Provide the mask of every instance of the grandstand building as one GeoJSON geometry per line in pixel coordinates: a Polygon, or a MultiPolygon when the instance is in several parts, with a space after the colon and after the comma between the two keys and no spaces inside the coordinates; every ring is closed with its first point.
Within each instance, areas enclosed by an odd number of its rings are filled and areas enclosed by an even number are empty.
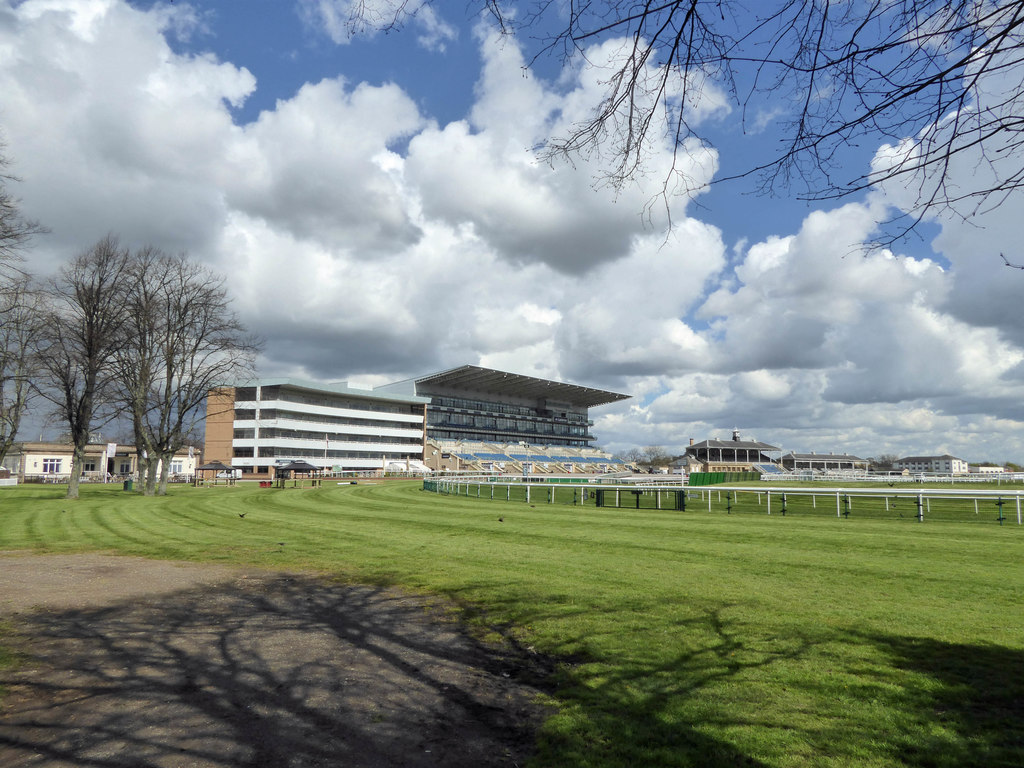
{"type": "Polygon", "coordinates": [[[692,470],[707,472],[726,472],[769,471],[777,466],[776,460],[771,454],[781,452],[780,448],[757,441],[746,441],[741,439],[739,430],[733,430],[732,440],[709,439],[687,446],[684,460],[692,470]]]}
{"type": "Polygon", "coordinates": [[[320,384],[287,379],[276,379],[214,389],[208,394],[204,461],[219,461],[242,470],[243,476],[270,477],[277,466],[301,459],[323,469],[350,471],[421,469],[425,440],[425,409],[428,399],[412,395],[391,394],[353,388],[344,383],[320,384]]]}
{"type": "Polygon", "coordinates": [[[373,391],[428,398],[426,436],[436,441],[469,441],[479,443],[542,445],[553,447],[585,448],[595,440],[590,430],[593,424],[589,417],[589,408],[627,399],[628,395],[474,366],[468,365],[379,387],[373,391]]]}
{"type": "Polygon", "coordinates": [[[427,448],[424,459],[430,469],[452,471],[519,472],[526,474],[559,473],[601,473],[624,469],[622,463],[590,445],[596,439],[591,432],[590,408],[626,399],[628,395],[475,366],[467,365],[379,387],[373,391],[429,398],[426,410],[427,448]]]}
{"type": "Polygon", "coordinates": [[[842,454],[797,453],[792,452],[781,457],[781,463],[784,468],[791,471],[806,470],[835,471],[850,471],[854,470],[867,471],[870,463],[866,460],[852,455],[842,454]]]}
{"type": "Polygon", "coordinates": [[[222,461],[250,476],[271,476],[275,466],[302,459],[320,468],[345,471],[449,469],[473,471],[546,472],[595,472],[622,469],[621,463],[594,447],[588,408],[628,398],[617,393],[473,366],[462,367],[364,390],[340,384],[320,384],[287,379],[261,381],[211,390],[207,400],[205,461],[222,461]]]}

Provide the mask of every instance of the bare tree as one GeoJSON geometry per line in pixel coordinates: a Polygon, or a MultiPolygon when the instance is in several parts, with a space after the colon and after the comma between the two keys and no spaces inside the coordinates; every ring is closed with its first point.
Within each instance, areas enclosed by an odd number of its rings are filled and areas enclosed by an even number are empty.
{"type": "MultiPolygon", "coordinates": [[[[552,55],[586,60],[589,46],[615,37],[626,42],[619,56],[606,68],[604,97],[586,120],[574,125],[565,135],[550,137],[542,152],[548,157],[599,154],[608,160],[602,180],[618,189],[648,171],[652,148],[668,139],[676,154],[663,186],[664,195],[691,190],[700,182],[688,177],[679,157],[694,143],[710,143],[692,117],[709,84],[723,90],[741,110],[744,130],[752,127],[770,110],[778,112],[779,142],[750,165],[715,181],[753,176],[762,192],[794,192],[803,199],[837,199],[885,182],[911,188],[915,201],[886,242],[908,232],[929,213],[944,211],[967,217],[999,203],[1024,184],[1024,0],[772,0],[748,4],[735,0],[602,0],[562,3],[534,0],[525,14],[507,15],[499,2],[477,0],[477,9],[490,14],[504,32],[532,40],[534,57],[552,55]],[[889,159],[848,172],[845,151],[862,143],[874,148],[890,144],[889,159]],[[950,174],[954,161],[963,154],[980,171],[973,182],[955,184],[950,174]]],[[[392,30],[431,0],[394,0],[388,4],[352,3],[350,29],[354,32],[367,25],[392,30]]]]}
{"type": "Polygon", "coordinates": [[[24,218],[20,210],[19,201],[8,188],[9,183],[19,179],[5,171],[9,166],[9,161],[4,153],[4,144],[0,140],[0,269],[0,277],[10,280],[25,276],[20,269],[12,268],[14,263],[22,260],[21,251],[27,244],[33,235],[45,231],[38,223],[24,218]]]}
{"type": "Polygon", "coordinates": [[[33,354],[33,342],[39,328],[39,295],[31,286],[29,275],[14,264],[22,261],[21,251],[27,244],[31,236],[43,230],[39,225],[23,217],[17,200],[8,188],[9,183],[18,179],[5,172],[10,163],[3,152],[4,146],[0,141],[0,462],[5,456],[15,439],[32,392],[33,366],[36,359],[33,354]]]}
{"type": "Polygon", "coordinates": [[[165,494],[172,458],[188,442],[201,418],[208,391],[216,385],[251,376],[259,344],[247,335],[231,309],[223,278],[181,256],[171,256],[151,247],[136,252],[129,271],[128,305],[130,318],[126,343],[116,353],[117,376],[122,397],[132,417],[136,448],[140,457],[140,475],[146,495],[165,494]]]}
{"type": "Polygon", "coordinates": [[[33,382],[37,373],[39,359],[34,353],[35,343],[41,328],[42,310],[39,293],[32,286],[27,276],[19,276],[0,286],[0,463],[4,458],[16,439],[22,418],[34,393],[33,382]]]}
{"type": "Polygon", "coordinates": [[[869,459],[869,464],[873,469],[880,470],[891,470],[896,461],[900,458],[895,454],[880,454],[879,456],[869,459]]]}
{"type": "Polygon", "coordinates": [[[666,451],[663,446],[655,445],[642,447],[641,451],[643,458],[643,463],[649,467],[653,467],[665,465],[671,462],[671,457],[666,451]]]}
{"type": "Polygon", "coordinates": [[[642,451],[638,448],[635,447],[622,451],[615,456],[628,464],[635,465],[643,461],[644,457],[642,451]]]}
{"type": "Polygon", "coordinates": [[[43,318],[38,345],[43,396],[52,402],[59,416],[67,426],[74,453],[67,498],[78,498],[81,472],[92,429],[116,416],[114,397],[115,391],[111,362],[118,346],[125,342],[126,286],[131,257],[114,236],[106,236],[63,268],[50,282],[48,292],[48,309],[43,318]]]}

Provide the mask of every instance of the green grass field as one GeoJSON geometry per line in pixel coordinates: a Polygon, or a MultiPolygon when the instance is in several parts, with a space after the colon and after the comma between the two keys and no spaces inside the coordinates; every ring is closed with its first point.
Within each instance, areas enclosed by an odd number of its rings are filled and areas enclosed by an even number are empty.
{"type": "Polygon", "coordinates": [[[536,766],[1024,766],[1024,528],[1013,525],[802,515],[727,514],[721,510],[660,511],[517,503],[431,494],[409,481],[309,489],[175,488],[166,498],[147,498],[112,487],[85,487],[79,502],[64,501],[61,487],[0,488],[0,550],[111,551],[157,558],[233,562],[280,568],[310,568],[354,581],[391,584],[455,599],[477,625],[513,634],[518,642],[561,659],[556,698],[559,709],[542,732],[536,766]]]}

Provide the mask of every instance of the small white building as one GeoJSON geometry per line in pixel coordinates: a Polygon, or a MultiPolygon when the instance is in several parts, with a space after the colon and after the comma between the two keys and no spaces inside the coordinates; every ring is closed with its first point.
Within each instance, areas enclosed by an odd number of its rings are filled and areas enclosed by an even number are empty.
{"type": "MultiPolygon", "coordinates": [[[[20,482],[46,482],[61,483],[69,481],[72,470],[73,447],[70,443],[56,442],[25,442],[16,444],[4,458],[3,465],[20,482]]],[[[138,470],[138,458],[134,446],[111,443],[99,443],[86,446],[81,476],[85,481],[100,482],[110,479],[134,477],[138,470]]],[[[170,474],[173,479],[189,480],[194,476],[199,457],[199,451],[186,448],[178,452],[171,461],[170,474]]]]}
{"type": "Polygon", "coordinates": [[[968,461],[946,454],[941,456],[914,456],[899,459],[893,463],[894,468],[907,470],[913,473],[958,474],[967,474],[969,470],[968,461]]]}
{"type": "Polygon", "coordinates": [[[977,474],[994,474],[1005,473],[1006,471],[1005,467],[999,466],[971,466],[969,472],[977,474]]]}

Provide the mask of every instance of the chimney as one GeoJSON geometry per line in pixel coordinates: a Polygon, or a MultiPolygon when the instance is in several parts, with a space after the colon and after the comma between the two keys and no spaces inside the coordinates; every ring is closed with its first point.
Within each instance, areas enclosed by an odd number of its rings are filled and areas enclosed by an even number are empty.
{"type": "Polygon", "coordinates": [[[691,446],[695,444],[695,441],[693,437],[689,438],[689,445],[691,446]]]}

